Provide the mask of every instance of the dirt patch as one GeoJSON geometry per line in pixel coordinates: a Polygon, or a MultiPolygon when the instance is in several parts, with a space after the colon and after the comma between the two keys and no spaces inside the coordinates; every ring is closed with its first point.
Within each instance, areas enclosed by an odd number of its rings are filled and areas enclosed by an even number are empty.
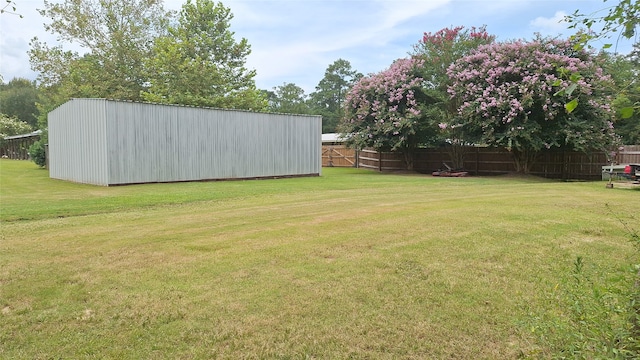
{"type": "Polygon", "coordinates": [[[631,189],[640,190],[640,183],[638,182],[625,181],[625,182],[620,181],[618,182],[613,182],[613,188],[631,189]]]}

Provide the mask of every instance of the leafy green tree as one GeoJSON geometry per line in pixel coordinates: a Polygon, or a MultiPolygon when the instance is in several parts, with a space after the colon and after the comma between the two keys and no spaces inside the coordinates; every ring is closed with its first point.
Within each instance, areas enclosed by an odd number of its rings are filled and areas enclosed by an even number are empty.
{"type": "Polygon", "coordinates": [[[322,132],[326,133],[335,132],[338,124],[344,115],[343,107],[347,92],[363,75],[355,70],[353,70],[349,61],[342,59],[338,59],[328,66],[326,70],[323,78],[316,87],[316,91],[310,94],[310,103],[315,113],[323,116],[322,132]]]}
{"type": "Polygon", "coordinates": [[[267,108],[271,109],[276,106],[277,102],[277,96],[275,92],[276,91],[271,90],[259,89],[259,91],[261,95],[261,97],[265,99],[267,103],[267,108]]]}
{"type": "Polygon", "coordinates": [[[621,142],[628,145],[640,143],[640,113],[631,111],[632,107],[640,105],[640,83],[638,80],[640,77],[640,64],[638,60],[636,51],[629,55],[625,55],[613,54],[602,52],[598,56],[606,73],[612,77],[614,87],[610,90],[613,95],[612,106],[615,111],[615,116],[614,125],[616,134],[620,137],[621,142]]]}
{"type": "MultiPolygon", "coordinates": [[[[588,42],[597,39],[607,38],[615,34],[630,39],[634,38],[640,26],[640,3],[633,0],[620,0],[615,6],[611,6],[589,15],[583,14],[578,9],[571,15],[567,16],[566,19],[570,24],[570,28],[576,28],[583,27],[587,30],[579,33],[576,37],[579,41],[577,46],[583,46],[588,42]],[[596,29],[593,25],[602,25],[601,29],[596,29]]],[[[606,44],[607,49],[613,45],[606,44]]]]}
{"type": "Polygon", "coordinates": [[[80,96],[100,97],[130,100],[141,100],[141,93],[146,87],[148,79],[143,64],[143,60],[151,56],[153,39],[164,32],[171,13],[165,12],[162,6],[161,0],[128,0],[116,1],[94,0],[65,0],[59,3],[44,0],[44,9],[38,10],[43,17],[50,19],[50,23],[45,24],[45,29],[51,33],[57,35],[62,44],[51,47],[36,38],[31,39],[29,55],[32,69],[38,72],[38,81],[44,91],[44,95],[64,101],[71,97],[80,96]],[[76,52],[64,50],[63,44],[80,45],[86,52],[83,57],[76,52]]]}
{"type": "Polygon", "coordinates": [[[145,62],[150,76],[150,88],[142,93],[145,100],[155,102],[226,108],[261,110],[266,108],[266,102],[260,91],[256,89],[254,79],[256,72],[245,67],[246,58],[250,53],[250,46],[244,37],[239,41],[234,40],[234,32],[230,31],[230,22],[233,17],[231,11],[220,2],[216,3],[210,0],[187,0],[179,14],[177,23],[169,28],[168,35],[157,38],[154,43],[154,54],[145,62]]]}
{"type": "Polygon", "coordinates": [[[610,98],[606,95],[611,85],[609,79],[589,54],[582,50],[575,50],[571,41],[543,38],[538,38],[530,42],[518,41],[481,46],[477,51],[460,59],[447,71],[454,80],[450,90],[453,96],[459,96],[462,102],[459,111],[461,116],[457,125],[463,127],[466,135],[473,141],[490,145],[505,147],[512,151],[517,171],[524,173],[529,172],[540,150],[547,148],[561,148],[584,151],[609,149],[614,139],[610,98]],[[569,79],[564,78],[566,73],[582,75],[569,79]],[[566,89],[558,95],[558,89],[566,89]]]}
{"type": "Polygon", "coordinates": [[[616,111],[615,130],[616,134],[620,136],[620,141],[624,144],[640,144],[640,113],[634,112],[629,116],[627,116],[628,112],[627,109],[639,106],[638,94],[640,93],[640,88],[636,87],[632,95],[630,92],[618,94],[613,102],[613,107],[616,111]]]}
{"type": "Polygon", "coordinates": [[[38,99],[38,91],[34,82],[23,78],[14,78],[6,84],[0,84],[0,111],[10,117],[15,117],[21,121],[28,123],[32,128],[38,128],[38,110],[36,106],[38,99]]]}
{"type": "MultiPolygon", "coordinates": [[[[617,5],[608,7],[592,14],[586,15],[577,10],[571,15],[568,16],[564,19],[571,24],[568,28],[581,29],[578,33],[572,37],[576,43],[574,48],[579,49],[589,45],[591,41],[607,38],[617,34],[616,45],[620,38],[634,39],[634,50],[631,56],[635,53],[637,58],[637,52],[640,47],[638,34],[640,34],[640,3],[636,0],[619,0],[617,5]],[[597,25],[601,25],[602,29],[597,29],[597,25]]],[[[640,102],[635,102],[629,103],[624,107],[619,108],[626,102],[621,99],[615,103],[619,110],[619,114],[624,120],[640,113],[640,102]]],[[[613,44],[609,43],[602,48],[607,49],[613,47],[613,44]]],[[[620,94],[622,98],[626,98],[626,94],[620,94]]]]}
{"type": "Polygon", "coordinates": [[[306,96],[303,89],[292,83],[284,83],[284,84],[273,88],[272,96],[267,95],[269,103],[269,110],[274,112],[298,114],[309,114],[311,111],[306,101],[306,96]]]}
{"type": "MultiPolygon", "coordinates": [[[[110,81],[103,78],[104,73],[96,71],[97,66],[95,56],[88,54],[76,57],[71,52],[59,51],[49,52],[49,60],[56,56],[68,59],[64,62],[52,61],[46,66],[56,66],[53,64],[68,64],[68,69],[59,72],[53,71],[49,73],[40,73],[39,78],[43,81],[38,88],[40,96],[36,104],[38,111],[38,129],[47,129],[47,114],[61,104],[72,98],[122,98],[117,95],[118,89],[123,89],[118,85],[110,86],[110,81]]],[[[40,51],[40,48],[32,48],[32,53],[40,51]]],[[[42,138],[46,140],[46,130],[42,138]]],[[[137,100],[124,97],[125,100],[137,100]]]]}

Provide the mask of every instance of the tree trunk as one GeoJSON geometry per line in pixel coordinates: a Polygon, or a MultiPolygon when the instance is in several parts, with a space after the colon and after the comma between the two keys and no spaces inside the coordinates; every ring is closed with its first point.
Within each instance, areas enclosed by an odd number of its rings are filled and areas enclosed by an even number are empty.
{"type": "Polygon", "coordinates": [[[528,150],[529,149],[521,150],[513,148],[512,152],[515,168],[517,173],[525,174],[529,174],[530,171],[536,160],[538,155],[538,151],[528,150]]]}
{"type": "Polygon", "coordinates": [[[448,144],[444,146],[450,158],[450,160],[454,169],[464,169],[464,160],[466,149],[463,145],[454,143],[452,144],[448,144]]]}

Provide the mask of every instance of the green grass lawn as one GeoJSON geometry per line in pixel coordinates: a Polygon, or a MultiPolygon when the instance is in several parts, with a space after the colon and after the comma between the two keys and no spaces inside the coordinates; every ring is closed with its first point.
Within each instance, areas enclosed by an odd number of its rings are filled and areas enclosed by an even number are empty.
{"type": "Polygon", "coordinates": [[[621,292],[632,277],[631,265],[638,257],[620,220],[634,225],[640,210],[639,191],[605,188],[604,182],[559,182],[529,178],[505,177],[436,178],[422,175],[381,174],[364,170],[325,168],[321,177],[266,180],[133,185],[117,187],[98,187],[49,179],[47,172],[26,161],[0,160],[0,359],[154,358],[187,359],[229,358],[326,359],[486,359],[551,358],[567,350],[576,303],[572,297],[575,262],[580,257],[590,288],[621,292]]]}

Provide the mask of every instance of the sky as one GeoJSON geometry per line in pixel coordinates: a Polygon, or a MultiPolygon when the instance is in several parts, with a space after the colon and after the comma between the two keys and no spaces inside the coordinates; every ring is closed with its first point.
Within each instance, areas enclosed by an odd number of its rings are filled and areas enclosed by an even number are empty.
{"type": "MultiPolygon", "coordinates": [[[[616,3],[611,1],[605,3],[601,0],[221,0],[234,16],[230,26],[237,39],[246,38],[253,52],[247,57],[247,67],[257,71],[255,79],[258,88],[270,90],[286,83],[293,83],[304,89],[306,94],[313,92],[328,66],[338,59],[344,59],[350,62],[353,69],[366,75],[384,70],[396,59],[408,56],[425,32],[435,32],[445,27],[466,26],[486,26],[489,33],[497,36],[498,41],[533,38],[535,34],[567,37],[575,32],[562,21],[565,16],[578,10],[586,14],[596,13],[616,3]]],[[[45,31],[43,24],[49,22],[40,16],[36,9],[44,8],[44,0],[16,0],[17,12],[21,17],[8,13],[0,14],[0,72],[6,82],[17,76],[33,80],[38,76],[30,68],[28,56],[29,42],[35,36],[49,45],[57,45],[56,36],[45,31]]],[[[165,9],[179,10],[186,0],[164,0],[165,9]]],[[[617,45],[617,52],[628,53],[632,48],[628,40],[617,45]]],[[[64,44],[66,50],[76,50],[75,45],[64,44]]]]}

